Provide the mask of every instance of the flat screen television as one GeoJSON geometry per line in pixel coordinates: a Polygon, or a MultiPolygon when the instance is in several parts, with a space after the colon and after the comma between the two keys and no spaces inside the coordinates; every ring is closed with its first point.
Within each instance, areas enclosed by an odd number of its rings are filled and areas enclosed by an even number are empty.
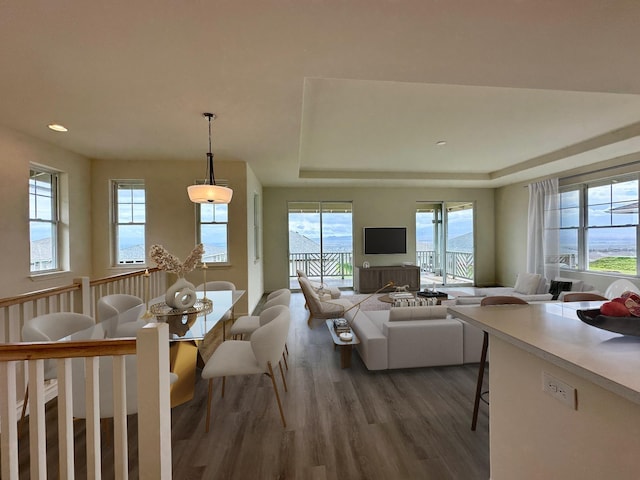
{"type": "Polygon", "coordinates": [[[364,254],[407,254],[406,231],[406,227],[364,227],[364,254]]]}

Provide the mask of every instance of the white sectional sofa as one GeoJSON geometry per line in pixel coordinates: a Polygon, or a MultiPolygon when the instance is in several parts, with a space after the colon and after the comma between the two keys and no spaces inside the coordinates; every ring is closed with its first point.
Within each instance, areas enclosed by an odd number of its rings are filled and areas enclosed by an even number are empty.
{"type": "Polygon", "coordinates": [[[542,302],[555,300],[562,301],[565,293],[585,292],[601,294],[594,286],[585,283],[581,280],[567,278],[557,277],[551,282],[547,281],[543,276],[532,274],[519,274],[516,283],[513,287],[497,287],[481,288],[477,287],[473,288],[473,293],[459,296],[456,299],[458,304],[479,304],[482,298],[489,296],[516,296],[528,302],[542,302]],[[554,296],[551,292],[553,287],[567,290],[556,292],[559,295],[554,300],[554,296]]]}
{"type": "Polygon", "coordinates": [[[356,348],[367,368],[373,370],[453,365],[479,362],[483,338],[482,331],[461,320],[447,316],[447,306],[423,306],[419,307],[398,307],[385,311],[362,311],[356,308],[345,313],[346,317],[360,341],[356,348]]]}

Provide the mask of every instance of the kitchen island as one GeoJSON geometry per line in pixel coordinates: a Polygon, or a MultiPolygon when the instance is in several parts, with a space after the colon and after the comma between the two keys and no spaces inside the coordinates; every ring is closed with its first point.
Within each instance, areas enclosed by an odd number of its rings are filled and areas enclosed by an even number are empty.
{"type": "Polygon", "coordinates": [[[635,479],[640,478],[640,338],[623,336],[587,325],[579,320],[576,313],[577,308],[593,308],[594,304],[578,303],[546,303],[526,305],[476,306],[457,306],[448,308],[451,314],[489,333],[490,448],[491,480],[554,479],[635,479]]]}

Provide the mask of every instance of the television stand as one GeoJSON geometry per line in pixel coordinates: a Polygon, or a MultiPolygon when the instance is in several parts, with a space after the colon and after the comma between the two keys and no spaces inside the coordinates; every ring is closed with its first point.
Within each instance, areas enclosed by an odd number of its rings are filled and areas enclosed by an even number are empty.
{"type": "Polygon", "coordinates": [[[355,267],[354,274],[354,290],[360,293],[371,293],[375,292],[390,281],[394,281],[394,287],[389,287],[381,291],[385,292],[394,291],[396,286],[400,286],[409,285],[409,290],[416,291],[420,289],[420,267],[412,265],[410,266],[382,266],[365,268],[361,267],[355,267]]]}

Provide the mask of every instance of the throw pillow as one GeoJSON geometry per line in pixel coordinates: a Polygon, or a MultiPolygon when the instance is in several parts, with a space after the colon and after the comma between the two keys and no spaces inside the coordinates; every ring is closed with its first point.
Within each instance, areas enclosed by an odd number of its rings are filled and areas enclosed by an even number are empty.
{"type": "Polygon", "coordinates": [[[514,289],[515,292],[526,295],[532,295],[537,293],[538,286],[540,282],[541,278],[541,274],[522,273],[518,274],[518,275],[514,289]]]}
{"type": "Polygon", "coordinates": [[[556,277],[555,279],[556,281],[565,282],[572,282],[572,284],[571,291],[575,292],[579,292],[584,291],[584,283],[582,280],[578,280],[570,278],[556,277]]]}
{"type": "Polygon", "coordinates": [[[571,291],[572,287],[572,282],[568,281],[562,281],[552,280],[550,286],[549,293],[552,294],[552,300],[557,300],[561,292],[566,291],[571,291]]]}

